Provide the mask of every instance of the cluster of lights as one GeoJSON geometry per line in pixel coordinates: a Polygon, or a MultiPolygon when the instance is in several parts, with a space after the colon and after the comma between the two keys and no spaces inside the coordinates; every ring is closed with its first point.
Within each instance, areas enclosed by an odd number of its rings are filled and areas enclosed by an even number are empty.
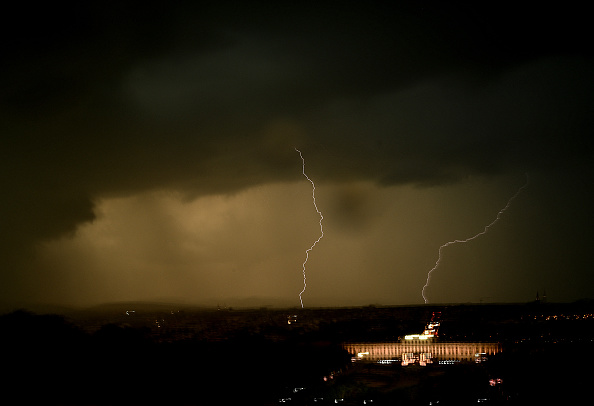
{"type": "Polygon", "coordinates": [[[419,355],[412,353],[403,353],[402,356],[401,366],[407,366],[411,364],[414,364],[418,362],[420,366],[425,366],[429,363],[432,363],[431,357],[431,353],[423,353],[419,355]]]}
{"type": "MultiPolygon", "coordinates": [[[[581,314],[567,315],[562,314],[560,315],[551,315],[547,316],[541,315],[540,318],[544,318],[546,321],[557,320],[581,320],[594,319],[594,314],[590,313],[591,314],[585,314],[579,315],[581,314]]],[[[537,316],[535,316],[535,319],[537,319],[537,316]]]]}
{"type": "Polygon", "coordinates": [[[414,334],[412,335],[407,335],[405,336],[405,340],[412,340],[416,339],[421,340],[426,340],[433,337],[433,335],[421,334],[414,334]]]}
{"type": "Polygon", "coordinates": [[[426,340],[433,337],[437,338],[438,334],[438,330],[440,326],[439,320],[441,316],[441,312],[433,312],[430,322],[427,325],[425,329],[422,334],[414,334],[405,336],[405,340],[412,340],[416,339],[421,340],[426,340]]]}
{"type": "Polygon", "coordinates": [[[488,358],[486,353],[476,353],[475,356],[475,363],[480,363],[485,362],[489,359],[488,358]]]}
{"type": "MultiPolygon", "coordinates": [[[[344,402],[344,398],[335,398],[334,401],[335,404],[344,402]]],[[[368,400],[363,400],[363,403],[364,405],[373,403],[373,400],[371,399],[366,399],[368,400]]],[[[314,398],[313,400],[314,402],[323,401],[323,398],[319,397],[321,398],[314,398]]]]}
{"type": "Polygon", "coordinates": [[[437,331],[440,325],[440,323],[438,322],[430,322],[427,327],[423,333],[424,335],[437,336],[437,331]]]}
{"type": "Polygon", "coordinates": [[[437,364],[442,365],[452,365],[461,361],[457,360],[441,360],[437,362],[439,363],[437,364]]]}

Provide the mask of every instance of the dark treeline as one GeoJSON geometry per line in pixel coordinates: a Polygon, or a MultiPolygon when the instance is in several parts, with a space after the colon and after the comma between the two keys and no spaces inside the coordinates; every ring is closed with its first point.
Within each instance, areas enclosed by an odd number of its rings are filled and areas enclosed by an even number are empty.
{"type": "Polygon", "coordinates": [[[3,352],[3,404],[14,402],[21,404],[127,404],[203,404],[207,401],[212,404],[229,404],[235,401],[268,401],[286,386],[298,384],[307,385],[306,379],[316,378],[345,366],[350,357],[336,344],[296,339],[273,341],[251,334],[239,334],[227,340],[209,342],[190,339],[171,342],[161,342],[154,339],[149,328],[108,324],[93,333],[86,333],[60,316],[34,314],[22,311],[0,316],[0,334],[3,352]]]}

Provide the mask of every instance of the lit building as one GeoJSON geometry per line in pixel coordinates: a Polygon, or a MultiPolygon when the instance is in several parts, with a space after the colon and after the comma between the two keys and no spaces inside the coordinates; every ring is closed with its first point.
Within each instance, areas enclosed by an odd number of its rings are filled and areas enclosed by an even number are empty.
{"type": "Polygon", "coordinates": [[[439,321],[441,317],[441,312],[433,312],[432,315],[430,322],[427,325],[423,333],[423,335],[437,337],[438,335],[438,330],[440,326],[440,322],[439,321]]]}
{"type": "Polygon", "coordinates": [[[423,366],[435,361],[441,364],[460,362],[483,362],[490,356],[501,352],[501,344],[492,342],[442,342],[437,339],[438,334],[440,313],[436,312],[422,334],[407,335],[399,342],[353,343],[344,343],[343,348],[352,354],[356,354],[353,360],[375,361],[400,359],[403,366],[418,363],[423,366]]]}
{"type": "MultiPolygon", "coordinates": [[[[480,354],[481,361],[488,357],[501,352],[501,346],[499,343],[479,342],[443,342],[428,340],[404,340],[400,342],[368,343],[345,343],[342,347],[350,353],[357,355],[356,359],[370,361],[375,361],[399,358],[404,361],[403,354],[412,354],[416,356],[416,359],[420,360],[422,355],[435,361],[449,360],[465,362],[476,362],[476,354],[480,354]]],[[[408,359],[412,359],[412,355],[407,355],[408,359]]]]}

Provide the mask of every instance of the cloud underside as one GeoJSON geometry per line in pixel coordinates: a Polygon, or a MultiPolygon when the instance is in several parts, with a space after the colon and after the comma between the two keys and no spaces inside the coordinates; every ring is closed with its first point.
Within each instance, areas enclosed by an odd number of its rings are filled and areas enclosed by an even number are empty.
{"type": "MultiPolygon", "coordinates": [[[[480,86],[475,86],[455,77],[446,76],[412,84],[404,89],[389,89],[363,98],[352,95],[311,99],[311,106],[275,112],[273,98],[252,101],[248,91],[244,103],[254,113],[245,113],[242,106],[214,107],[198,100],[200,86],[181,95],[176,92],[176,75],[165,86],[173,87],[169,108],[176,111],[187,109],[180,119],[156,117],[144,103],[144,99],[137,95],[125,100],[134,112],[124,116],[70,105],[34,121],[14,124],[15,137],[7,140],[3,164],[5,200],[3,209],[9,227],[20,239],[53,237],[93,218],[93,201],[103,196],[127,195],[145,190],[169,188],[194,196],[235,192],[253,185],[298,180],[300,160],[296,159],[293,147],[301,148],[320,181],[367,180],[385,185],[412,183],[428,185],[454,181],[475,174],[493,174],[550,167],[551,163],[560,169],[586,166],[589,160],[590,142],[585,136],[590,124],[586,69],[576,60],[542,60],[517,69],[480,86]]],[[[170,77],[162,72],[150,84],[170,77]]]]}
{"type": "MultiPolygon", "coordinates": [[[[105,222],[110,205],[156,193],[170,193],[183,205],[206,199],[239,199],[243,193],[261,188],[293,185],[302,181],[301,161],[293,148],[303,151],[308,170],[320,185],[345,187],[343,202],[334,214],[339,218],[359,201],[360,192],[352,192],[349,184],[364,184],[375,194],[412,185],[434,190],[479,177],[510,179],[525,172],[541,174],[567,190],[582,190],[577,199],[588,195],[589,186],[577,179],[591,177],[593,83],[591,58],[582,46],[580,21],[567,29],[546,31],[541,19],[529,19],[533,31],[525,29],[520,14],[483,13],[477,9],[462,10],[403,7],[390,11],[376,5],[360,10],[320,6],[314,11],[281,6],[261,12],[236,6],[184,11],[174,7],[160,11],[123,8],[110,11],[80,6],[78,19],[63,18],[62,24],[50,24],[42,13],[23,18],[17,38],[5,47],[8,61],[0,79],[0,116],[2,132],[0,167],[2,246],[6,286],[19,279],[16,270],[32,257],[37,246],[65,237],[76,240],[105,222]],[[497,21],[505,19],[505,31],[497,21]],[[539,32],[537,38],[524,32],[539,32]]],[[[344,217],[344,229],[359,227],[360,216],[344,217]]],[[[586,199],[574,209],[576,216],[586,211],[586,199]]],[[[541,201],[543,212],[552,213],[557,209],[541,201]]],[[[553,14],[561,21],[571,16],[558,11],[553,14]]]]}

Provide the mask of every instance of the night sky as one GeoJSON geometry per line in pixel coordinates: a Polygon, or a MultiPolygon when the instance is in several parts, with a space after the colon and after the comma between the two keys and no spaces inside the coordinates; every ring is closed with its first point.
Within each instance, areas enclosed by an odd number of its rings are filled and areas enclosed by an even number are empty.
{"type": "Polygon", "coordinates": [[[314,181],[317,206],[323,214],[323,237],[309,255],[304,307],[423,303],[421,291],[442,243],[479,234],[529,178],[529,183],[485,235],[470,242],[447,247],[426,291],[430,303],[525,302],[546,291],[549,302],[594,298],[593,246],[594,68],[590,11],[564,3],[522,8],[492,1],[466,7],[454,2],[319,1],[311,2],[121,2],[101,1],[62,6],[53,3],[19,4],[1,13],[0,114],[0,305],[17,307],[41,303],[81,306],[117,301],[164,301],[192,304],[299,306],[305,250],[320,236],[319,216],[313,205],[312,186],[302,174],[301,150],[307,175],[314,181]]]}

